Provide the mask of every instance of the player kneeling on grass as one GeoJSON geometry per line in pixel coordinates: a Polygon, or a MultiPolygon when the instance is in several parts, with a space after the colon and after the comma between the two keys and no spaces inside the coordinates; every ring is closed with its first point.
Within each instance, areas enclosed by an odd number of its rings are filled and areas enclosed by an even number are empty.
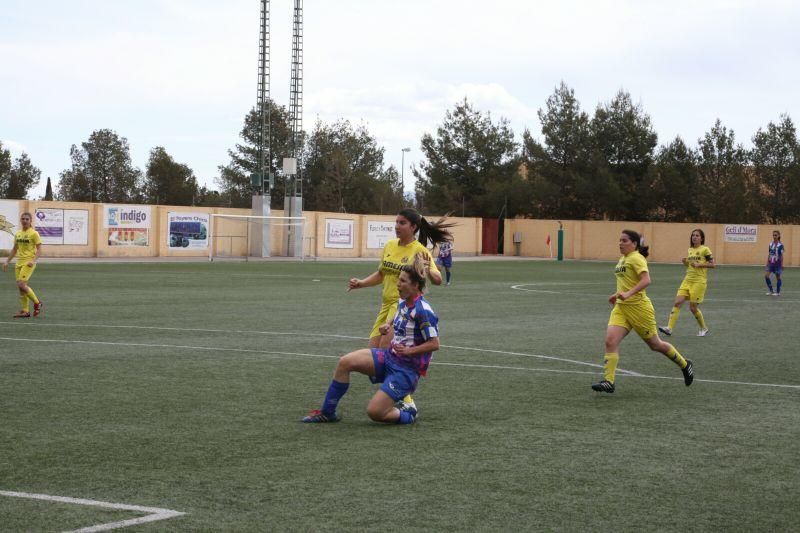
{"type": "Polygon", "coordinates": [[[340,358],[321,408],[313,411],[303,418],[304,423],[338,422],[340,418],[336,411],[337,405],[349,388],[351,371],[367,375],[373,383],[382,383],[380,390],[372,397],[367,407],[367,414],[374,421],[402,424],[410,424],[416,420],[417,410],[410,406],[403,407],[402,398],[415,391],[420,377],[425,375],[433,352],[439,349],[438,317],[423,296],[428,267],[422,254],[414,255],[413,264],[402,267],[397,284],[400,296],[398,308],[391,324],[387,323],[381,326],[384,335],[391,326],[395,333],[388,349],[366,348],[349,353],[340,358]]]}
{"type": "Polygon", "coordinates": [[[672,344],[662,341],[658,336],[653,305],[645,290],[651,283],[647,261],[648,247],[641,244],[641,236],[633,230],[623,230],[619,239],[619,250],[622,255],[615,268],[616,290],[608,299],[613,308],[608,322],[605,342],[604,377],[600,382],[591,385],[592,389],[599,392],[613,393],[616,368],[619,360],[619,345],[633,328],[651,350],[660,352],[675,363],[681,369],[686,386],[690,386],[694,378],[693,361],[684,358],[672,344]]]}

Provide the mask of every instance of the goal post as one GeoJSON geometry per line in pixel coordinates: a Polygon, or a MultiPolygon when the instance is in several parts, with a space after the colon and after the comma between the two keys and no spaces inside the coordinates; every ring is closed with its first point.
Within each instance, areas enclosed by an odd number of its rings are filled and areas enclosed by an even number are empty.
{"type": "Polygon", "coordinates": [[[219,258],[233,258],[246,260],[256,257],[295,257],[301,261],[311,254],[312,245],[304,236],[311,233],[306,231],[307,218],[301,216],[295,217],[222,214],[210,214],[209,234],[209,261],[219,258]],[[293,255],[287,244],[290,232],[303,243],[302,252],[299,257],[293,255]],[[269,254],[262,253],[262,234],[268,231],[270,246],[269,254]]]}

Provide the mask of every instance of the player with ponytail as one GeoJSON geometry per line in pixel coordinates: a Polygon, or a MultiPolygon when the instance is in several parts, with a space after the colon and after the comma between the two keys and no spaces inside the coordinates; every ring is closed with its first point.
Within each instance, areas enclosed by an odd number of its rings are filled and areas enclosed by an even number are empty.
{"type": "Polygon", "coordinates": [[[416,408],[399,405],[402,399],[416,390],[420,377],[426,375],[433,352],[439,349],[438,317],[423,296],[423,292],[429,272],[429,256],[419,252],[410,258],[411,262],[401,267],[397,283],[399,298],[398,308],[393,318],[380,326],[380,332],[385,335],[391,328],[394,334],[388,348],[371,347],[351,352],[339,359],[334,375],[320,409],[311,411],[302,421],[306,423],[318,423],[337,422],[340,418],[336,411],[339,402],[349,388],[351,372],[357,372],[369,376],[371,382],[383,384],[368,403],[367,414],[373,421],[401,424],[410,424],[416,420],[416,408]]]}
{"type": "Polygon", "coordinates": [[[619,240],[619,250],[622,255],[615,268],[617,291],[607,299],[613,307],[608,323],[605,342],[604,379],[592,385],[592,389],[599,392],[613,393],[615,389],[615,374],[619,356],[619,345],[632,329],[641,337],[651,350],[660,352],[670,359],[681,368],[686,386],[692,385],[694,373],[692,361],[684,358],[673,345],[659,339],[653,306],[645,291],[651,282],[646,258],[649,253],[649,247],[642,245],[642,238],[635,230],[622,230],[619,240]]]}
{"type": "MultiPolygon", "coordinates": [[[[449,230],[455,223],[445,222],[446,217],[435,222],[430,222],[413,208],[405,208],[398,213],[395,222],[395,233],[398,238],[388,241],[384,247],[377,271],[362,279],[354,278],[349,280],[348,291],[382,284],[383,288],[381,307],[371,330],[368,344],[370,348],[387,348],[391,339],[391,329],[383,336],[379,329],[396,314],[399,298],[397,283],[401,270],[419,253],[429,266],[427,277],[435,285],[441,285],[442,276],[427,248],[428,244],[435,245],[452,240],[452,235],[449,230]]],[[[409,408],[416,408],[412,398],[403,399],[409,408]]]]}

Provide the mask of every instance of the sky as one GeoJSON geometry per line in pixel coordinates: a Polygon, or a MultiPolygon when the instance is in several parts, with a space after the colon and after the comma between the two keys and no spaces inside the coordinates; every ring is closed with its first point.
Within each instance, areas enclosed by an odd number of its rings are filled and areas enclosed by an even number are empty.
{"type": "MultiPolygon", "coordinates": [[[[310,132],[317,119],[330,124],[341,118],[366,127],[385,150],[385,164],[403,170],[406,191],[413,191],[412,167],[421,161],[420,140],[425,133],[435,134],[446,113],[465,97],[481,112],[508,119],[519,141],[525,129],[542,138],[537,112],[562,81],[572,88],[583,109],[592,115],[598,104],[609,102],[620,89],[626,90],[650,117],[662,145],[679,135],[693,147],[719,118],[746,147],[755,132],[786,113],[797,123],[800,119],[800,3],[786,0],[558,0],[304,0],[304,128],[310,132]]],[[[92,0],[56,1],[4,0],[0,21],[0,141],[16,156],[25,151],[42,173],[42,181],[29,197],[42,197],[48,175],[56,186],[60,172],[70,167],[69,148],[87,140],[92,131],[108,127],[129,140],[133,164],[144,171],[151,148],[162,145],[176,161],[189,165],[200,183],[214,189],[218,166],[229,163],[227,151],[237,144],[245,115],[256,104],[260,0],[92,0]]],[[[291,56],[292,0],[271,0],[271,94],[277,104],[288,105],[291,56]]]]}

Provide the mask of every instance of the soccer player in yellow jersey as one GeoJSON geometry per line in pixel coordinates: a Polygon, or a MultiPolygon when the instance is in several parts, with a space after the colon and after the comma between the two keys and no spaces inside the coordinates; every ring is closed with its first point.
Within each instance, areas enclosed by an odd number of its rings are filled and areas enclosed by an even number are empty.
{"type": "Polygon", "coordinates": [[[641,236],[633,230],[623,230],[619,240],[619,249],[622,255],[615,268],[617,291],[608,298],[609,303],[614,306],[608,322],[605,343],[604,380],[592,385],[594,391],[611,393],[615,391],[615,373],[619,358],[618,346],[632,328],[652,350],[664,354],[681,368],[686,386],[691,385],[694,377],[692,360],[684,359],[675,347],[659,338],[656,324],[654,307],[644,291],[651,283],[647,261],[648,247],[641,245],[641,236]]]}
{"type": "Polygon", "coordinates": [[[21,309],[13,318],[30,318],[29,301],[33,302],[33,317],[39,316],[43,309],[43,305],[37,297],[32,288],[27,284],[34,271],[41,251],[41,238],[37,231],[32,228],[32,217],[30,213],[26,212],[21,215],[21,230],[15,233],[15,242],[10,253],[3,266],[3,271],[7,271],[10,261],[16,254],[17,260],[15,269],[16,281],[20,295],[21,309]]]}
{"type": "MultiPolygon", "coordinates": [[[[390,323],[397,311],[400,297],[397,284],[402,268],[411,263],[418,252],[422,253],[428,264],[428,277],[434,285],[440,285],[443,278],[426,246],[428,242],[436,244],[452,240],[452,235],[448,229],[455,224],[445,223],[443,219],[431,224],[413,208],[404,208],[397,216],[395,222],[395,232],[397,239],[390,240],[384,247],[378,270],[363,279],[353,278],[349,280],[348,291],[355,289],[383,284],[382,301],[380,310],[370,333],[368,348],[388,348],[392,335],[392,330],[388,327],[388,335],[381,335],[380,327],[390,323]]],[[[404,408],[416,410],[416,406],[410,395],[403,398],[404,408]]]]}
{"type": "Polygon", "coordinates": [[[702,313],[698,306],[703,302],[707,287],[707,270],[716,266],[710,247],[705,246],[705,236],[702,229],[694,229],[690,237],[690,246],[687,256],[681,260],[687,268],[686,274],[678,290],[669,318],[667,327],[659,326],[658,330],[667,335],[672,335],[682,305],[688,298],[691,311],[698,323],[699,329],[697,336],[704,337],[709,333],[702,313]]]}

